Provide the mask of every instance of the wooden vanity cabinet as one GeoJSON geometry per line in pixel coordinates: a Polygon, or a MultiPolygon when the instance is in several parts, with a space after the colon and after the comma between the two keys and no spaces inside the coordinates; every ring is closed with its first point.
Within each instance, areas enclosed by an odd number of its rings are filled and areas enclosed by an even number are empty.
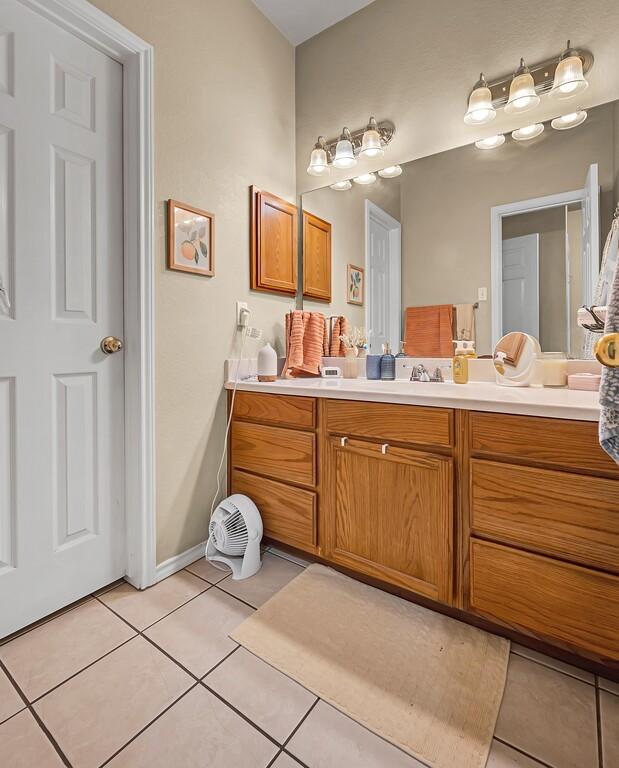
{"type": "Polygon", "coordinates": [[[610,666],[619,667],[619,467],[599,448],[595,423],[407,405],[237,392],[229,454],[230,491],[248,494],[257,502],[263,517],[265,537],[318,556],[325,561],[415,595],[458,609],[460,617],[534,638],[610,666]]]}

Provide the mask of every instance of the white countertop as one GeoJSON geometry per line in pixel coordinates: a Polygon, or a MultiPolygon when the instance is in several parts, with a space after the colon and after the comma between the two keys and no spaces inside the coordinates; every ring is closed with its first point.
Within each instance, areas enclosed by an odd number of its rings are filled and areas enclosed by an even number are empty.
{"type": "MultiPolygon", "coordinates": [[[[470,382],[466,384],[412,382],[401,380],[386,382],[362,378],[332,380],[304,378],[300,379],[280,379],[271,383],[261,383],[256,380],[240,380],[236,389],[243,391],[367,401],[443,407],[589,421],[599,421],[599,397],[597,392],[570,390],[566,388],[518,388],[504,387],[488,382],[470,382]]],[[[227,389],[232,389],[235,383],[230,381],[225,384],[227,389]]]]}

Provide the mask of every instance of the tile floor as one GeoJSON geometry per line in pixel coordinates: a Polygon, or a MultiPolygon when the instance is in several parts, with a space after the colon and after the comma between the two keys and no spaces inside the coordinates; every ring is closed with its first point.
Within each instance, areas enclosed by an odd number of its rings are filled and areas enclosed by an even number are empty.
{"type": "MultiPolygon", "coordinates": [[[[267,551],[262,570],[251,581],[235,582],[202,559],[142,593],[123,582],[101,591],[63,613],[0,645],[0,765],[4,768],[52,768],[56,766],[130,768],[300,768],[421,768],[420,763],[343,715],[230,640],[228,633],[304,568],[303,561],[267,551]]],[[[619,768],[619,685],[514,644],[488,768],[619,768]]]]}

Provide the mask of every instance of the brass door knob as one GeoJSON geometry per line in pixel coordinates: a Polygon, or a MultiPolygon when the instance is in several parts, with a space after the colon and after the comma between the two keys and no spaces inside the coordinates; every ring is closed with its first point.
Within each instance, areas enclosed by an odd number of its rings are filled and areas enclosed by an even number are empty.
{"type": "Polygon", "coordinates": [[[619,332],[605,334],[597,341],[594,352],[597,360],[606,367],[615,368],[619,368],[619,332]]]}
{"type": "Polygon", "coordinates": [[[108,336],[103,338],[101,342],[100,347],[104,354],[109,355],[113,354],[119,351],[123,348],[123,343],[119,338],[112,336],[108,336]]]}

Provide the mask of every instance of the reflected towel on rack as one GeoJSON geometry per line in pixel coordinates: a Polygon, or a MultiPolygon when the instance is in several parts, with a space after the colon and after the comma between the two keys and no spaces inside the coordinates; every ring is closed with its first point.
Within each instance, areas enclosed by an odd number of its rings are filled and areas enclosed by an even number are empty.
{"type": "Polygon", "coordinates": [[[286,315],[286,358],[283,371],[285,377],[319,376],[324,346],[325,329],[325,319],[322,313],[293,310],[286,315]]]}
{"type": "Polygon", "coordinates": [[[475,342],[475,305],[472,303],[467,303],[463,304],[458,304],[454,305],[456,320],[456,339],[461,340],[471,341],[475,342]]]}
{"type": "MultiPolygon", "coordinates": [[[[599,427],[600,446],[619,464],[619,368],[608,368],[603,368],[600,389],[600,403],[601,409],[599,427]]],[[[608,333],[619,332],[619,261],[615,266],[614,276],[610,288],[604,332],[608,333]]]]}
{"type": "Polygon", "coordinates": [[[335,316],[330,318],[331,324],[331,328],[329,348],[329,356],[334,357],[345,357],[345,347],[343,343],[340,339],[340,336],[349,334],[350,330],[349,322],[345,316],[335,316]]]}
{"type": "Polygon", "coordinates": [[[454,352],[453,339],[455,338],[453,329],[454,311],[453,305],[434,305],[419,307],[410,307],[406,309],[405,330],[405,355],[416,357],[452,357],[454,352]]]}

